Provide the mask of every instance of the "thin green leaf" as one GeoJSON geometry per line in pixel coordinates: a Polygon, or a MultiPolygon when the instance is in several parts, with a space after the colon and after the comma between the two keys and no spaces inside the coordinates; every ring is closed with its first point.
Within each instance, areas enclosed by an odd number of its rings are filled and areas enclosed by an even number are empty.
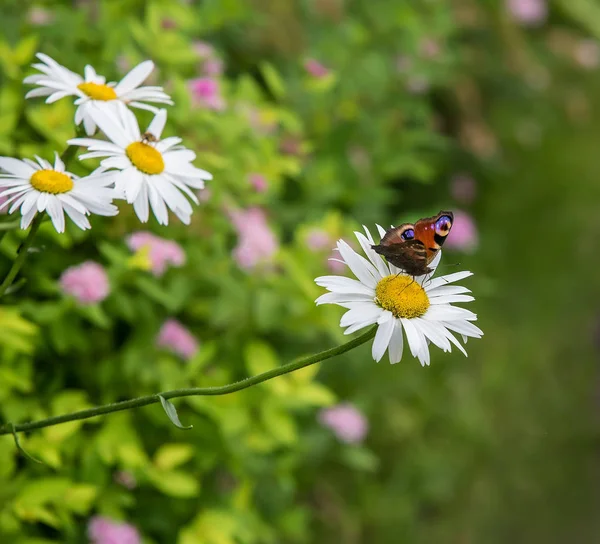
{"type": "Polygon", "coordinates": [[[192,429],[193,425],[188,426],[184,426],[180,421],[175,407],[170,401],[166,399],[161,395],[158,396],[164,409],[167,415],[173,424],[180,429],[187,430],[192,429]]]}

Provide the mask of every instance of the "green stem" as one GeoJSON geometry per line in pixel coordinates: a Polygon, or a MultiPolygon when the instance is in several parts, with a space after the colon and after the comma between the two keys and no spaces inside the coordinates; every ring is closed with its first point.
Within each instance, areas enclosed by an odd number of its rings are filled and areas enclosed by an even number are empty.
{"type": "Polygon", "coordinates": [[[9,272],[0,286],[0,296],[1,298],[9,287],[10,287],[25,261],[36,234],[41,224],[45,214],[38,213],[32,223],[29,233],[18,249],[16,258],[13,262],[9,272]]]}
{"type": "Polygon", "coordinates": [[[166,399],[191,396],[212,396],[230,394],[247,388],[288,373],[331,358],[349,351],[363,344],[373,338],[377,327],[372,327],[361,335],[346,343],[313,355],[305,357],[282,366],[228,385],[212,387],[179,389],[140,397],[96,407],[72,413],[21,424],[6,423],[0,427],[0,435],[10,434],[38,429],[72,421],[87,419],[109,413],[136,408],[160,402],[160,396],[166,399]]]}

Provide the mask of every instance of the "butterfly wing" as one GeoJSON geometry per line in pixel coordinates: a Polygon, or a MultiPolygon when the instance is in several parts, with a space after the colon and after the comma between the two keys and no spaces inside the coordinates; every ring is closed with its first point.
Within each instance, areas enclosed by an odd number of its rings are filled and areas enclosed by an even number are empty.
{"type": "Polygon", "coordinates": [[[428,266],[441,248],[452,227],[453,217],[452,212],[440,211],[436,216],[421,219],[414,224],[406,223],[387,230],[379,245],[373,245],[372,248],[379,254],[385,257],[387,261],[413,276],[423,275],[432,271],[428,266]]]}
{"type": "Polygon", "coordinates": [[[387,245],[383,244],[372,246],[377,253],[385,257],[388,262],[401,269],[410,275],[416,276],[421,275],[427,272],[427,250],[422,242],[413,239],[387,245]]]}
{"type": "Polygon", "coordinates": [[[421,219],[414,224],[414,239],[422,242],[425,248],[427,256],[426,264],[430,264],[443,245],[452,227],[453,220],[453,216],[452,212],[444,211],[440,211],[437,215],[432,217],[421,219]]]}

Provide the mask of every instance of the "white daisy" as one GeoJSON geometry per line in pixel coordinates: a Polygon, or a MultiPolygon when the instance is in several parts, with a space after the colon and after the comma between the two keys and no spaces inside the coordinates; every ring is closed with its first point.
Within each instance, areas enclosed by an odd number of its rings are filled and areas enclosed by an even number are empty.
{"type": "Polygon", "coordinates": [[[172,101],[160,86],[139,86],[148,77],[154,68],[153,62],[149,60],[143,62],[135,67],[118,83],[112,82],[106,83],[105,77],[97,74],[92,66],[86,65],[83,77],[62,66],[48,56],[38,52],[37,57],[43,62],[32,65],[42,74],[31,75],[25,78],[24,84],[34,84],[40,86],[26,93],[26,98],[48,96],[45,103],[52,103],[66,96],[77,96],[75,103],[78,107],[75,113],[75,124],[79,126],[82,121],[87,135],[95,134],[96,126],[91,113],[98,104],[111,105],[122,103],[129,106],[157,112],[157,108],[144,102],[159,103],[173,105],[172,101]]]}
{"type": "Polygon", "coordinates": [[[184,224],[189,224],[192,212],[192,208],[184,193],[197,205],[199,200],[191,189],[204,189],[204,180],[209,180],[213,178],[209,172],[194,167],[191,163],[196,157],[195,153],[179,145],[182,138],[172,137],[160,139],[166,120],[166,110],[160,110],[153,119],[145,133],[141,134],[137,120],[131,111],[120,105],[117,116],[112,109],[97,110],[94,114],[95,121],[111,142],[85,138],[71,139],[68,144],[86,146],[89,152],[80,156],[80,159],[105,157],[100,168],[112,176],[117,192],[133,205],[138,218],[143,222],[147,222],[149,215],[149,204],[160,225],[167,225],[169,220],[167,206],[184,224]]]}
{"type": "MultiPolygon", "coordinates": [[[[430,365],[429,342],[446,351],[451,351],[451,343],[466,355],[466,351],[451,331],[461,334],[465,343],[468,336],[479,338],[484,333],[471,322],[478,318],[472,311],[451,305],[453,303],[474,301],[467,288],[449,284],[473,275],[467,271],[459,272],[431,279],[441,258],[441,251],[429,266],[434,271],[427,275],[413,278],[387,262],[370,247],[374,242],[368,229],[364,227],[366,236],[359,232],[355,234],[368,260],[357,253],[343,240],[338,241],[337,248],[342,258],[342,262],[348,266],[358,280],[340,276],[324,276],[315,279],[316,283],[330,291],[316,299],[317,304],[337,304],[349,310],[341,318],[340,326],[346,327],[346,335],[373,324],[379,324],[372,347],[372,357],[379,362],[387,350],[392,365],[402,359],[404,330],[411,353],[424,365],[430,365]]],[[[385,230],[377,225],[381,237],[385,234],[385,230]]]]}
{"type": "Polygon", "coordinates": [[[27,229],[37,212],[47,212],[57,232],[62,233],[65,228],[65,212],[77,226],[84,230],[90,228],[90,224],[86,216],[92,213],[105,216],[112,216],[118,214],[118,208],[111,204],[116,192],[110,187],[112,180],[104,174],[93,174],[84,178],[80,178],[66,171],[63,162],[57,153],[53,167],[50,162],[36,156],[37,162],[27,159],[21,160],[8,157],[0,157],[0,168],[5,172],[0,172],[0,199],[7,198],[0,206],[0,210],[11,204],[9,214],[20,208],[22,216],[21,229],[27,229]]]}

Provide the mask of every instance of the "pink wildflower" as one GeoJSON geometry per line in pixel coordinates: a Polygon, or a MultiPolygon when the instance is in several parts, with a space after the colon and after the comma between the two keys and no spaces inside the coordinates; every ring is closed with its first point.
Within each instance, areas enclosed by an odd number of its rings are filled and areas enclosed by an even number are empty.
{"type": "Polygon", "coordinates": [[[589,39],[585,39],[580,41],[575,48],[574,52],[574,56],[577,63],[584,68],[589,69],[596,68],[600,62],[600,48],[597,42],[589,39]]]}
{"type": "Polygon", "coordinates": [[[62,291],[66,294],[75,297],[82,304],[93,304],[104,300],[108,295],[110,291],[110,287],[108,277],[103,267],[98,263],[91,261],[87,261],[79,265],[68,268],[64,271],[59,280],[62,291]]]}
{"type": "Polygon", "coordinates": [[[34,6],[28,11],[27,18],[30,24],[34,26],[47,26],[54,22],[55,16],[51,10],[43,8],[44,7],[34,6]]]}
{"type": "Polygon", "coordinates": [[[202,71],[205,76],[218,76],[222,74],[224,70],[224,64],[222,60],[217,58],[209,58],[204,61],[202,65],[202,71]]]}
{"type": "Polygon", "coordinates": [[[175,319],[169,319],[165,321],[160,330],[157,339],[157,346],[166,348],[175,353],[185,360],[191,359],[197,352],[199,348],[198,342],[188,329],[175,319]]]}
{"type": "Polygon", "coordinates": [[[439,42],[432,38],[424,38],[419,45],[419,50],[421,55],[426,58],[431,59],[435,58],[439,56],[441,52],[441,48],[439,42]]]}
{"type": "Polygon", "coordinates": [[[304,63],[304,67],[307,72],[312,76],[320,79],[326,77],[330,72],[330,70],[318,61],[315,59],[307,59],[304,63]]]}
{"type": "Polygon", "coordinates": [[[405,55],[398,55],[395,60],[395,65],[398,72],[403,74],[409,72],[413,65],[413,60],[409,56],[405,55]]]}
{"type": "Polygon", "coordinates": [[[174,19],[167,17],[166,17],[161,20],[161,28],[167,30],[179,28],[177,23],[174,19]]]}
{"type": "Polygon", "coordinates": [[[211,110],[220,111],[225,108],[225,102],[220,93],[219,82],[211,77],[203,77],[194,79],[188,81],[188,88],[193,100],[194,104],[199,107],[203,107],[211,110]]]}
{"type": "Polygon", "coordinates": [[[420,95],[424,94],[428,92],[430,88],[430,83],[428,79],[424,76],[415,75],[408,78],[406,85],[408,92],[414,95],[420,95]]]}
{"type": "Polygon", "coordinates": [[[214,47],[210,44],[206,42],[198,40],[192,43],[192,48],[199,57],[204,59],[212,57],[214,54],[214,47]]]}
{"type": "Polygon", "coordinates": [[[137,481],[134,475],[128,471],[123,470],[116,472],[113,476],[114,481],[119,484],[128,489],[131,490],[135,489],[137,486],[137,481]]]}
{"type": "Polygon", "coordinates": [[[262,174],[257,173],[253,173],[248,176],[249,182],[256,191],[261,193],[266,191],[268,187],[268,183],[266,179],[262,174]]]}
{"type": "Polygon", "coordinates": [[[156,276],[160,276],[164,274],[168,266],[181,267],[186,262],[186,256],[184,251],[181,246],[174,241],[162,238],[147,231],[139,231],[130,235],[126,241],[129,248],[133,251],[137,251],[144,249],[148,249],[152,273],[156,276]]]}
{"type": "Polygon", "coordinates": [[[358,410],[355,406],[349,403],[341,403],[341,404],[321,410],[318,417],[321,424],[326,427],[330,428],[339,440],[346,443],[358,443],[363,441],[368,431],[368,422],[363,413],[358,410]]]}
{"type": "Polygon", "coordinates": [[[245,269],[251,269],[261,262],[270,260],[278,248],[278,243],[276,238],[269,226],[266,220],[266,216],[263,210],[257,207],[252,207],[245,210],[238,210],[230,212],[232,222],[238,233],[238,244],[233,251],[233,255],[239,266],[245,269]]]}
{"type": "Polygon", "coordinates": [[[311,230],[308,234],[306,238],[306,244],[310,250],[314,251],[318,251],[327,248],[331,247],[333,245],[333,241],[328,233],[324,230],[315,228],[311,230]]]}
{"type": "Polygon", "coordinates": [[[196,192],[197,198],[198,196],[199,201],[204,203],[209,201],[210,200],[212,196],[212,192],[211,188],[206,187],[202,189],[201,189],[196,192]]]}
{"type": "Polygon", "coordinates": [[[508,11],[515,20],[524,25],[531,26],[541,25],[546,20],[548,12],[547,1],[545,0],[506,0],[508,11]]]}
{"type": "Polygon", "coordinates": [[[465,212],[459,211],[454,211],[454,220],[451,231],[445,243],[444,247],[461,251],[470,252],[476,249],[478,242],[478,233],[476,225],[472,217],[465,212]]]}
{"type": "Polygon", "coordinates": [[[88,536],[92,544],[141,544],[141,538],[136,528],[132,525],[125,522],[118,522],[102,516],[95,516],[88,522],[88,536]]]}

